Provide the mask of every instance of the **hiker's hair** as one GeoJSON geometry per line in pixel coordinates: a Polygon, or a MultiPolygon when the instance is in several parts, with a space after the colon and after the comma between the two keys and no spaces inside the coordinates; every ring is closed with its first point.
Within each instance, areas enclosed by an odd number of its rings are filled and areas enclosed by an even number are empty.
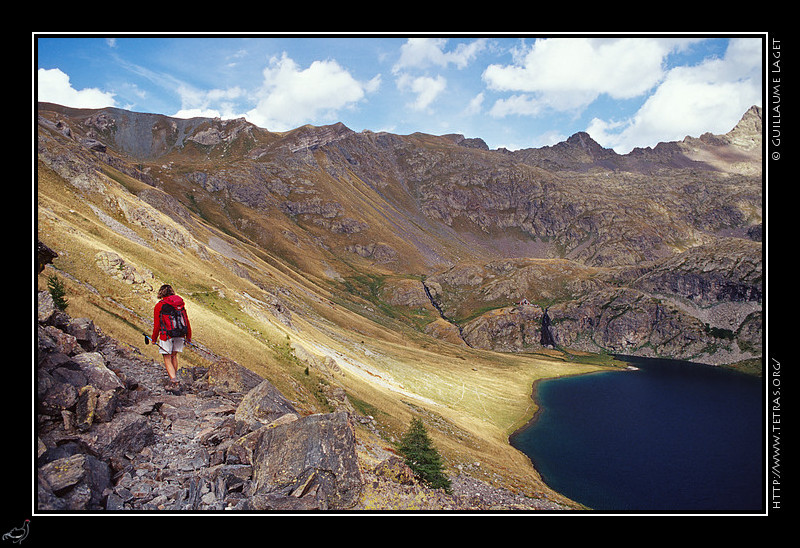
{"type": "Polygon", "coordinates": [[[167,284],[163,284],[160,288],[157,294],[157,297],[159,300],[171,295],[174,295],[175,293],[171,285],[167,284]]]}

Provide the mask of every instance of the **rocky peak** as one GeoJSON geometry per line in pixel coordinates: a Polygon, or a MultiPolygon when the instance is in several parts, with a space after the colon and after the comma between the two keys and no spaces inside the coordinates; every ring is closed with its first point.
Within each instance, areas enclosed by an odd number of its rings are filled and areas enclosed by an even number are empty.
{"type": "Polygon", "coordinates": [[[488,146],[482,138],[467,138],[461,134],[448,134],[443,136],[445,138],[460,146],[468,148],[474,148],[482,150],[489,150],[488,146]]]}
{"type": "Polygon", "coordinates": [[[595,167],[603,167],[609,169],[615,169],[624,158],[612,150],[604,148],[598,143],[586,132],[577,132],[564,141],[551,146],[547,146],[537,149],[525,149],[511,153],[516,158],[525,163],[543,167],[547,169],[563,169],[581,171],[595,167]]]}
{"type": "Polygon", "coordinates": [[[577,132],[567,139],[566,143],[573,146],[589,151],[601,151],[605,150],[586,132],[577,132]]]}
{"type": "Polygon", "coordinates": [[[761,147],[763,127],[762,111],[761,107],[752,106],[743,116],[737,124],[726,136],[729,142],[738,147],[748,150],[761,147]]]}
{"type": "Polygon", "coordinates": [[[255,126],[247,122],[244,118],[240,118],[231,120],[222,120],[219,118],[215,118],[210,122],[209,126],[199,130],[187,138],[187,140],[197,142],[198,144],[214,146],[223,142],[230,142],[234,140],[242,134],[251,134],[255,126]]]}
{"type": "Polygon", "coordinates": [[[292,152],[308,150],[313,150],[333,142],[338,141],[355,133],[342,123],[338,122],[332,125],[320,126],[305,125],[289,133],[289,147],[292,152]]]}

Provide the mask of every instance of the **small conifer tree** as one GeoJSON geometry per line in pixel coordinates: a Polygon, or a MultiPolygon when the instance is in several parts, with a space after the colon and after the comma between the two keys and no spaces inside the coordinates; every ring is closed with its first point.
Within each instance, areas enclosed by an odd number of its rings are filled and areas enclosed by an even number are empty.
{"type": "Polygon", "coordinates": [[[412,469],[417,477],[432,488],[443,488],[446,492],[450,491],[451,483],[448,477],[444,474],[442,460],[429,437],[422,421],[418,418],[413,418],[408,430],[403,436],[398,447],[399,452],[404,456],[406,464],[412,469]]]}
{"type": "Polygon", "coordinates": [[[68,307],[68,302],[65,297],[66,293],[66,289],[62,282],[58,279],[56,275],[52,275],[48,277],[48,289],[55,305],[59,310],[63,311],[68,307]]]}

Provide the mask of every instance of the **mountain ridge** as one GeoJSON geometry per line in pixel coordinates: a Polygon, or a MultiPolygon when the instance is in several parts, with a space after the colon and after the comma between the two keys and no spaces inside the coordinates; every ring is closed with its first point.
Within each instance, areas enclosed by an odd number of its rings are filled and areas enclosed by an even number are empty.
{"type": "Polygon", "coordinates": [[[762,116],[760,107],[753,106],[745,112],[739,122],[725,135],[715,136],[710,133],[706,133],[696,138],[689,136],[680,141],[662,142],[653,147],[636,147],[626,154],[619,154],[612,150],[604,148],[595,141],[585,132],[578,132],[562,142],[552,146],[538,149],[526,149],[516,152],[523,160],[541,164],[549,160],[548,151],[565,151],[568,156],[570,151],[583,151],[584,155],[572,163],[564,162],[551,164],[563,169],[588,169],[599,166],[611,169],[651,172],[659,168],[691,168],[716,171],[733,168],[729,165],[725,166],[715,159],[719,156],[731,156],[745,162],[753,162],[760,167],[760,147],[762,135],[762,116]],[[698,153],[701,148],[707,153],[705,159],[698,153]],[[758,154],[748,154],[755,149],[758,154]],[[734,144],[739,150],[732,149],[734,144]]]}
{"type": "MultiPolygon", "coordinates": [[[[510,151],[504,148],[490,149],[480,137],[468,138],[458,133],[439,135],[412,133],[406,137],[420,136],[443,139],[462,147],[511,155],[526,161],[547,162],[551,152],[568,156],[582,152],[585,156],[577,159],[579,164],[607,161],[612,168],[634,168],[642,166],[629,160],[634,158],[658,165],[676,155],[686,156],[687,160],[674,162],[671,167],[682,167],[686,164],[701,168],[719,170],[721,166],[705,165],[700,161],[691,159],[692,149],[701,146],[721,148],[728,147],[735,142],[742,149],[760,149],[762,129],[761,107],[752,106],[743,115],[739,122],[726,134],[719,136],[708,133],[695,137],[687,136],[681,141],[660,142],[654,147],[636,147],[626,154],[620,154],[599,144],[585,131],[576,132],[565,140],[554,145],[510,151]]],[[[157,137],[165,128],[159,125],[169,126],[176,136],[174,146],[182,148],[184,136],[203,145],[215,145],[238,138],[241,132],[249,136],[255,131],[272,137],[272,141],[289,140],[294,143],[289,145],[292,152],[315,149],[337,140],[353,135],[377,133],[370,130],[356,132],[340,122],[319,126],[307,124],[288,131],[274,132],[247,122],[245,118],[229,119],[199,117],[184,119],[160,114],[138,113],[114,107],[94,109],[79,109],[48,103],[39,103],[44,110],[83,117],[86,125],[102,131],[108,128],[110,119],[129,126],[126,130],[136,132],[139,126],[130,127],[129,121],[147,120],[157,137]]],[[[120,151],[140,159],[154,160],[169,153],[172,148],[166,149],[158,146],[144,147],[150,136],[144,133],[140,139],[121,140],[113,143],[120,151]]],[[[742,155],[743,160],[758,158],[742,155]]],[[[376,132],[380,135],[392,135],[386,132],[376,132]]],[[[564,169],[568,164],[558,166],[564,169]]]]}

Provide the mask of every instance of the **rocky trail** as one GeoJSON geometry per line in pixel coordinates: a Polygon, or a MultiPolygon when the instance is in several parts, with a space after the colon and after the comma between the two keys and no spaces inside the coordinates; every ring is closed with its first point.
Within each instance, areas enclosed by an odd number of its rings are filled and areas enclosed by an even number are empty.
{"type": "Polygon", "coordinates": [[[358,418],[347,412],[302,416],[269,382],[223,358],[209,368],[182,368],[180,389],[169,390],[163,365],[137,350],[103,335],[88,319],[72,319],[56,309],[46,291],[38,294],[37,413],[37,510],[46,512],[99,511],[298,511],[302,510],[399,511],[565,510],[555,502],[528,498],[460,473],[452,478],[452,493],[429,489],[419,483],[404,462],[385,445],[365,443],[354,431],[358,418]]]}

